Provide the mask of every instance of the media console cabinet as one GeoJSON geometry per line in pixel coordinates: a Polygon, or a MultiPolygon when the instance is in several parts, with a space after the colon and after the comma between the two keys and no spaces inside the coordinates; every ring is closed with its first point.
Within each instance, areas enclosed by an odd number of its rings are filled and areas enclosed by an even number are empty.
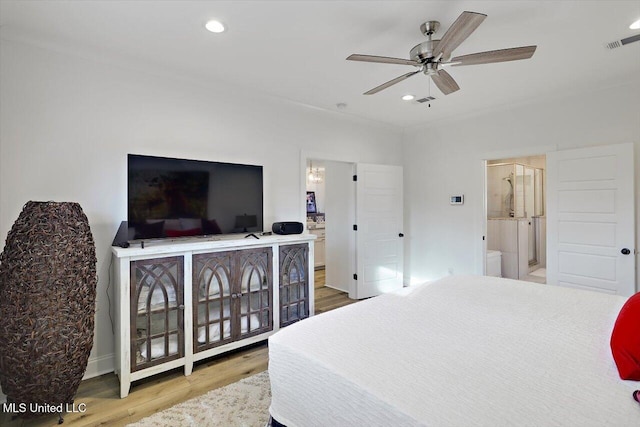
{"type": "Polygon", "coordinates": [[[132,244],[129,248],[112,247],[113,264],[116,294],[115,310],[116,314],[116,373],[120,380],[120,395],[123,399],[129,393],[131,382],[184,365],[184,375],[191,375],[194,362],[264,340],[280,328],[312,315],[314,311],[314,285],[313,280],[314,234],[261,236],[259,240],[242,235],[150,242],[132,244]]]}

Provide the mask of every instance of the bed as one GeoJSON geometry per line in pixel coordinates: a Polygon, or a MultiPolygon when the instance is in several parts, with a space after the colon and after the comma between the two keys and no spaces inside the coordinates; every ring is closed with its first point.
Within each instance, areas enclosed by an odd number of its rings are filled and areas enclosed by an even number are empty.
{"type": "Polygon", "coordinates": [[[452,276],[430,283],[403,289],[313,317],[283,329],[269,338],[269,372],[272,390],[270,413],[274,421],[290,427],[318,426],[640,426],[640,405],[632,399],[633,390],[640,388],[640,382],[620,380],[608,343],[616,317],[627,298],[580,290],[481,276],[452,276]]]}

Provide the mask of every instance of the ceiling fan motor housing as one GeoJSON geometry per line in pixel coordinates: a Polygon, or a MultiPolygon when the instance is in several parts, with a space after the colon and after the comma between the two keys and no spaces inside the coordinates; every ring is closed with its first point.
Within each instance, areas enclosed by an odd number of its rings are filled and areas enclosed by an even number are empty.
{"type": "MultiPolygon", "coordinates": [[[[410,51],[409,57],[413,60],[423,63],[434,57],[433,52],[436,48],[440,40],[428,40],[421,43],[412,48],[410,51]]],[[[442,57],[441,60],[445,62],[450,59],[450,54],[446,57],[442,57]]]]}

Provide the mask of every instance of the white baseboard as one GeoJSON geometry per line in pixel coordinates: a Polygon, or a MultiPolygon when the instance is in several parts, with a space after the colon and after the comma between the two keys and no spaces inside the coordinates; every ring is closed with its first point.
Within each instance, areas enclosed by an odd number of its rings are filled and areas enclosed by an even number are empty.
{"type": "Polygon", "coordinates": [[[104,356],[89,359],[87,365],[83,379],[84,380],[105,374],[114,371],[115,361],[115,354],[104,355],[104,356]]]}

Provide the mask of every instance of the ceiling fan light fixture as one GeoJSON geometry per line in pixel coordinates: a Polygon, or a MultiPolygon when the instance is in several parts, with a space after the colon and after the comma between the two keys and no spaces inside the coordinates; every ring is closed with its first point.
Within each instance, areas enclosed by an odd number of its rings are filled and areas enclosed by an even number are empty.
{"type": "Polygon", "coordinates": [[[402,95],[402,100],[406,101],[410,101],[414,99],[415,98],[414,95],[408,94],[403,96],[402,95]]]}
{"type": "Polygon", "coordinates": [[[638,19],[629,26],[630,29],[640,29],[640,19],[638,19]]]}
{"type": "Polygon", "coordinates": [[[209,31],[215,33],[221,33],[225,31],[226,27],[220,21],[214,20],[210,20],[205,24],[205,28],[209,31]]]}

